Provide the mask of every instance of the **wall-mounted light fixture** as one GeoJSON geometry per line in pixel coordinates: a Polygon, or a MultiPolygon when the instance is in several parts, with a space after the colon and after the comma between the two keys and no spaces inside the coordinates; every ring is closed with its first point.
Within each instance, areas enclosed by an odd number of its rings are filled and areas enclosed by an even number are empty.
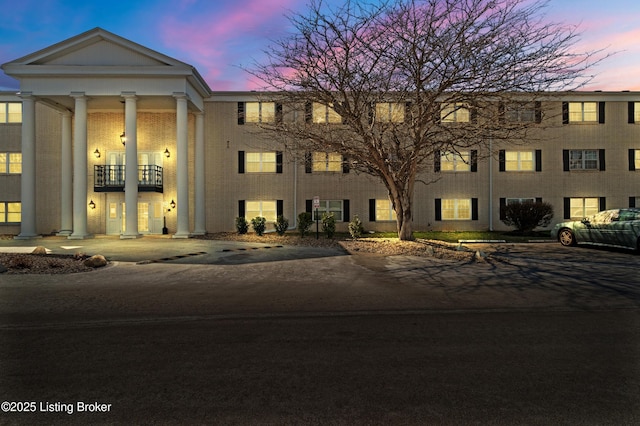
{"type": "Polygon", "coordinates": [[[124,145],[122,146],[126,145],[126,135],[124,131],[123,131],[121,135],[120,136],[121,143],[124,145]]]}
{"type": "Polygon", "coordinates": [[[95,157],[96,158],[100,158],[101,154],[98,148],[96,148],[96,149],[93,153],[95,157]]]}
{"type": "Polygon", "coordinates": [[[170,206],[173,210],[174,209],[176,208],[176,204],[174,200],[172,198],[172,201],[170,202],[170,206]]]}
{"type": "Polygon", "coordinates": [[[95,209],[96,208],[96,204],[94,203],[92,199],[91,199],[89,203],[90,204],[88,204],[91,209],[95,209]]]}
{"type": "Polygon", "coordinates": [[[170,157],[170,153],[167,147],[164,152],[165,157],[169,158],[170,157]]]}

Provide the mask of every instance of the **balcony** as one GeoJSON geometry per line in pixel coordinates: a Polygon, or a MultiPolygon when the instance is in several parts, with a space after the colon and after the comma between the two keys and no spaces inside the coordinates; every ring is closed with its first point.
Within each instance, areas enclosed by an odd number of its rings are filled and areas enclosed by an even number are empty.
{"type": "MultiPolygon", "coordinates": [[[[94,192],[123,192],[125,185],[125,165],[94,165],[94,192]]],[[[163,192],[163,170],[161,166],[153,165],[138,165],[138,192],[163,192]]]]}

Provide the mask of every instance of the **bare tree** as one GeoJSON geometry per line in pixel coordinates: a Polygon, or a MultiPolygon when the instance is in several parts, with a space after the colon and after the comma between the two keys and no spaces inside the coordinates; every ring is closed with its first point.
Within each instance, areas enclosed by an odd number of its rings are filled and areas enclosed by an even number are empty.
{"type": "Polygon", "coordinates": [[[426,176],[443,155],[455,156],[473,147],[485,147],[489,140],[516,143],[530,141],[530,130],[540,126],[541,112],[537,102],[545,92],[575,89],[589,80],[584,74],[596,61],[597,52],[575,53],[571,51],[579,37],[576,28],[545,21],[546,2],[523,0],[399,0],[373,4],[348,0],[339,8],[326,7],[321,0],[311,0],[306,13],[288,16],[295,31],[289,36],[274,42],[267,52],[269,60],[248,71],[264,82],[271,98],[285,105],[285,118],[260,125],[297,152],[310,151],[341,153],[354,169],[380,178],[385,185],[397,217],[398,237],[403,240],[412,239],[412,206],[415,183],[431,183],[426,176]],[[514,119],[522,111],[533,113],[533,119],[514,119]]]}

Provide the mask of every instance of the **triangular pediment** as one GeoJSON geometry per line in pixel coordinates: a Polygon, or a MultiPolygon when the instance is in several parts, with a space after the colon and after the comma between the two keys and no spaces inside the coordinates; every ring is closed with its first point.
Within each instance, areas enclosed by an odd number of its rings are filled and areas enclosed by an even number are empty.
{"type": "Polygon", "coordinates": [[[96,28],[19,59],[12,61],[13,64],[30,65],[94,66],[177,66],[189,67],[187,64],[135,43],[100,28],[96,28]]]}

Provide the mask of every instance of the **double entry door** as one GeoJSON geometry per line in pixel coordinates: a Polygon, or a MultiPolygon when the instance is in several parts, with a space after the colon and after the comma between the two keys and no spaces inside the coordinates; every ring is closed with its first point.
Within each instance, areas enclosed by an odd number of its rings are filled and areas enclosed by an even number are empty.
{"type": "MultiPolygon", "coordinates": [[[[138,233],[143,234],[162,234],[162,229],[164,225],[163,214],[163,207],[162,194],[139,194],[138,202],[136,207],[138,215],[138,233]]],[[[126,228],[126,217],[127,207],[124,201],[124,194],[118,193],[111,193],[107,195],[107,234],[116,235],[120,235],[124,233],[126,228]]]]}

